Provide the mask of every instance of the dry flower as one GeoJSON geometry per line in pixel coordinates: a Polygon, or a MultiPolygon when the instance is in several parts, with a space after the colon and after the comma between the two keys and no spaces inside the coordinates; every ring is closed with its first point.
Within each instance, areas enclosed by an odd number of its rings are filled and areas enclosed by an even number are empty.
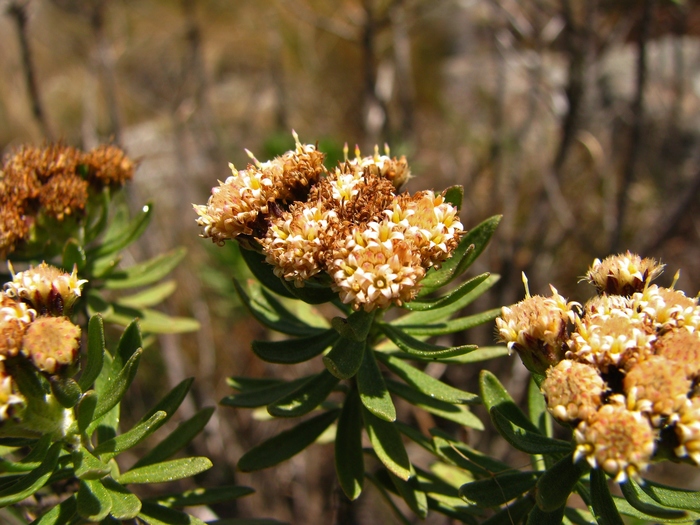
{"type": "Polygon", "coordinates": [[[88,281],[84,279],[78,279],[76,266],[70,274],[44,263],[22,272],[15,273],[11,264],[9,264],[13,279],[4,285],[5,293],[10,297],[26,301],[40,314],[67,315],[71,310],[74,303],[81,295],[81,287],[88,281]]]}
{"type": "Polygon", "coordinates": [[[79,353],[81,329],[65,317],[39,317],[30,324],[25,333],[22,342],[22,353],[29,358],[38,369],[49,374],[55,374],[60,368],[74,363],[79,353]]]}
{"type": "Polygon", "coordinates": [[[658,263],[653,259],[643,258],[628,251],[626,254],[621,254],[608,257],[602,260],[596,259],[588,271],[585,278],[598,289],[598,293],[604,293],[628,296],[633,293],[642,291],[649,283],[662,273],[664,265],[658,263]]]}

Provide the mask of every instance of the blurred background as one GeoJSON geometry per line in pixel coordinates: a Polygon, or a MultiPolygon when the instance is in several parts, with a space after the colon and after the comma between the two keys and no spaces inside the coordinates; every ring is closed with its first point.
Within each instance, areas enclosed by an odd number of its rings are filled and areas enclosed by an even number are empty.
{"type": "MultiPolygon", "coordinates": [[[[233,251],[199,238],[191,203],[206,203],[212,186],[229,175],[228,161],[243,169],[248,147],[262,161],[293,147],[292,130],[327,153],[330,167],[341,157],[344,141],[368,154],[376,144],[389,143],[393,155],[405,154],[415,176],[408,185],[411,191],[462,184],[466,192],[461,217],[466,229],[494,214],[504,214],[493,242],[472,271],[500,273],[502,281],[474,309],[483,310],[523,299],[522,271],[527,272],[532,293],[548,293],[549,282],[570,299],[584,301],[593,291],[579,280],[594,258],[629,250],[664,261],[668,266],[660,281],[667,286],[678,268],[683,269],[677,287],[693,297],[700,287],[700,147],[700,1],[676,0],[0,0],[0,151],[9,153],[22,144],[58,140],[87,149],[103,142],[117,143],[141,164],[127,192],[134,210],[152,200],[156,217],[140,245],[127,255],[137,261],[182,244],[190,251],[177,271],[179,290],[165,306],[168,313],[195,317],[203,328],[195,334],[161,336],[146,357],[131,402],[137,419],[155,398],[184,377],[196,376],[194,393],[182,417],[229,394],[224,378],[235,375],[297,377],[309,371],[263,364],[248,350],[251,339],[271,337],[238,304],[229,276],[240,265],[233,251]]],[[[275,468],[256,474],[238,474],[234,464],[246,449],[283,429],[284,422],[262,422],[250,412],[220,407],[194,451],[214,458],[215,467],[200,480],[203,485],[236,482],[254,487],[258,493],[218,512],[221,517],[265,516],[295,523],[332,523],[338,499],[330,447],[316,447],[275,468]]],[[[358,524],[392,523],[394,519],[369,487],[356,504],[358,524]]],[[[490,365],[516,397],[526,385],[526,371],[515,358],[490,365]]],[[[450,383],[474,392],[478,370],[451,366],[445,376],[450,383]]],[[[487,452],[507,456],[506,448],[488,434],[463,437],[487,452]]],[[[494,344],[492,325],[460,337],[454,343],[494,344]]],[[[426,523],[450,523],[444,517],[431,516],[426,523]]]]}

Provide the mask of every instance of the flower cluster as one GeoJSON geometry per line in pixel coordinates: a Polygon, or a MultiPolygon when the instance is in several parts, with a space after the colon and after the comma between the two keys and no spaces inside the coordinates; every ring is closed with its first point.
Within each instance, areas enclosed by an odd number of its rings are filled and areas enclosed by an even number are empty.
{"type": "Polygon", "coordinates": [[[220,244],[229,239],[236,239],[248,247],[257,246],[265,255],[277,276],[301,288],[311,279],[322,283],[324,274],[344,304],[367,311],[405,303],[415,297],[426,271],[450,257],[464,231],[456,207],[446,201],[445,196],[431,191],[422,191],[412,196],[398,191],[411,175],[404,156],[399,159],[380,154],[377,147],[373,156],[363,157],[357,148],[355,159],[347,159],[330,172],[323,166],[323,155],[312,145],[302,145],[295,133],[295,149],[263,164],[249,154],[254,161],[243,170],[237,170],[231,165],[232,175],[213,189],[207,205],[194,205],[204,236],[220,244]]]}
{"type": "Polygon", "coordinates": [[[6,370],[5,362],[9,359],[22,354],[40,371],[50,375],[58,374],[76,361],[80,347],[81,329],[71,322],[68,316],[75,301],[81,294],[81,288],[86,281],[78,279],[75,268],[70,275],[43,262],[37,267],[16,273],[10,265],[13,280],[5,284],[0,294],[0,422],[13,418],[21,419],[21,411],[25,402],[12,377],[6,370]]]}
{"type": "Polygon", "coordinates": [[[87,152],[61,144],[53,144],[42,148],[25,146],[4,158],[0,171],[0,256],[5,256],[14,250],[18,244],[30,237],[32,229],[40,214],[53,220],[62,221],[67,217],[83,213],[90,194],[104,186],[118,186],[132,178],[136,165],[119,147],[105,144],[87,152]]]}
{"type": "Polygon", "coordinates": [[[638,476],[648,465],[660,447],[670,447],[677,458],[688,457],[700,466],[700,401],[695,386],[700,378],[700,309],[697,298],[689,298],[681,291],[650,284],[663,271],[663,265],[628,252],[593,262],[585,279],[596,287],[598,294],[584,305],[566,302],[555,291],[552,297],[531,297],[503,311],[497,323],[500,338],[519,353],[529,370],[546,376],[541,385],[550,413],[558,420],[575,428],[574,436],[577,444],[575,459],[585,458],[592,466],[601,468],[619,481],[638,476]]]}

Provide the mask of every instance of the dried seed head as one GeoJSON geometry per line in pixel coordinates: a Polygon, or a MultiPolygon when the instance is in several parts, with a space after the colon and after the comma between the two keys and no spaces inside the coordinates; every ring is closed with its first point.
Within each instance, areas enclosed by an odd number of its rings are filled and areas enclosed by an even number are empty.
{"type": "Polygon", "coordinates": [[[89,183],[84,179],[75,174],[67,173],[55,175],[42,186],[39,192],[39,200],[42,210],[48,215],[62,221],[66,215],[70,216],[83,211],[88,198],[88,189],[89,183]]]}
{"type": "Polygon", "coordinates": [[[645,417],[639,412],[628,411],[623,400],[603,406],[586,421],[580,423],[574,433],[577,444],[574,461],[585,458],[591,466],[601,468],[618,482],[622,482],[630,478],[639,479],[640,473],[647,468],[655,449],[656,434],[645,417]]]}
{"type": "Polygon", "coordinates": [[[17,355],[21,347],[21,342],[25,332],[30,323],[34,320],[37,313],[26,304],[8,296],[5,292],[0,292],[0,360],[12,356],[17,355]]]}
{"type": "Polygon", "coordinates": [[[16,176],[22,175],[27,182],[35,178],[41,181],[45,181],[56,175],[74,173],[80,159],[80,151],[72,147],[57,143],[42,148],[30,146],[24,146],[5,159],[3,171],[12,173],[16,176]]]}
{"type": "Polygon", "coordinates": [[[655,427],[659,427],[666,423],[669,417],[673,420],[676,414],[684,405],[692,383],[685,375],[677,364],[661,356],[650,356],[632,366],[625,376],[623,385],[627,400],[627,407],[631,410],[639,411],[649,416],[652,423],[655,427]]]}
{"type": "Polygon", "coordinates": [[[22,342],[22,353],[32,360],[33,364],[41,371],[54,375],[60,368],[74,363],[79,353],[81,329],[65,317],[39,317],[30,324],[25,333],[22,342]]]}
{"type": "Polygon", "coordinates": [[[69,274],[44,262],[38,266],[22,272],[15,273],[10,264],[10,270],[13,275],[13,280],[4,285],[5,293],[10,297],[28,302],[39,314],[65,315],[69,314],[75,302],[81,295],[81,287],[88,281],[84,279],[78,279],[76,266],[70,275],[69,274]]]}
{"type": "Polygon", "coordinates": [[[0,258],[4,258],[15,249],[18,243],[27,237],[30,229],[30,221],[22,215],[21,209],[11,204],[0,204],[0,258]]]}
{"type": "Polygon", "coordinates": [[[396,189],[400,188],[412,177],[405,156],[401,156],[398,160],[396,157],[391,158],[389,148],[385,144],[385,155],[380,155],[378,146],[375,146],[374,156],[360,158],[360,151],[356,149],[356,158],[347,162],[356,170],[374,174],[390,180],[396,189]]]}
{"type": "Polygon", "coordinates": [[[127,181],[132,179],[136,168],[136,163],[130,159],[122,149],[114,145],[109,145],[105,144],[97,147],[82,156],[80,161],[87,166],[89,177],[93,180],[106,185],[115,186],[123,185],[127,181]]]}
{"type": "Polygon", "coordinates": [[[546,370],[546,377],[541,386],[541,391],[545,395],[549,412],[560,421],[569,422],[574,422],[587,419],[599,409],[603,402],[601,397],[606,389],[605,383],[597,370],[591,366],[569,360],[562,360],[555,366],[546,370]]]}
{"type": "Polygon", "coordinates": [[[599,293],[604,293],[628,296],[633,293],[642,291],[644,287],[662,273],[664,265],[658,263],[653,259],[643,258],[628,251],[626,254],[621,254],[608,257],[601,261],[597,258],[587,272],[585,279],[595,286],[599,293]]]}

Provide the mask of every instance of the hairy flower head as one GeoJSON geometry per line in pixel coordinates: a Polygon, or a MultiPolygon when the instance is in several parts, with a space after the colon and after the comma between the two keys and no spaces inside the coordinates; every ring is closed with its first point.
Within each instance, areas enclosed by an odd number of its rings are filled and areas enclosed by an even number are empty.
{"type": "Polygon", "coordinates": [[[82,155],[81,159],[81,163],[87,166],[89,177],[93,180],[106,185],[115,186],[123,185],[127,181],[132,179],[136,168],[136,163],[128,157],[122,149],[114,145],[105,144],[101,145],[82,155]]]}
{"type": "Polygon", "coordinates": [[[602,260],[596,259],[588,270],[585,279],[595,286],[599,293],[604,293],[628,296],[633,293],[642,291],[644,287],[662,273],[664,265],[658,263],[653,259],[643,258],[628,251],[628,253],[610,256],[602,260]]]}
{"type": "Polygon", "coordinates": [[[76,266],[70,274],[43,262],[39,266],[31,268],[22,272],[15,273],[10,264],[10,270],[14,279],[4,285],[5,293],[10,297],[28,302],[35,310],[41,314],[65,315],[69,314],[75,302],[81,295],[81,288],[88,280],[78,278],[76,266]]]}
{"type": "Polygon", "coordinates": [[[10,419],[15,418],[25,405],[26,401],[24,397],[19,391],[12,377],[6,371],[3,363],[0,360],[0,423],[10,419]]]}
{"type": "Polygon", "coordinates": [[[88,189],[89,183],[81,177],[73,173],[62,173],[54,176],[45,183],[41,188],[39,192],[39,201],[42,209],[46,214],[59,220],[63,220],[65,216],[73,215],[84,210],[88,197],[88,189]]]}
{"type": "Polygon", "coordinates": [[[32,360],[33,364],[41,371],[53,374],[63,367],[74,363],[79,353],[81,329],[65,317],[39,317],[30,324],[25,333],[22,342],[22,353],[32,360]]]}
{"type": "Polygon", "coordinates": [[[573,422],[587,419],[598,410],[603,403],[602,397],[606,387],[605,383],[600,374],[595,368],[586,364],[565,359],[546,370],[546,377],[541,386],[541,391],[545,396],[549,412],[560,421],[573,422]]]}
{"type": "Polygon", "coordinates": [[[670,330],[660,334],[653,344],[655,354],[675,363],[684,372],[684,376],[690,379],[697,379],[700,375],[700,332],[696,330],[690,330],[685,327],[670,330]]]}
{"type": "Polygon", "coordinates": [[[360,157],[360,153],[359,148],[356,148],[356,158],[347,162],[358,171],[368,172],[390,180],[396,189],[400,188],[412,177],[405,156],[401,156],[399,159],[390,157],[390,151],[388,145],[385,144],[385,155],[379,155],[379,147],[375,145],[373,156],[364,157],[360,157]]]}
{"type": "Polygon", "coordinates": [[[6,357],[17,355],[21,347],[22,338],[28,326],[34,319],[36,315],[35,310],[31,309],[28,305],[9,296],[4,292],[0,292],[0,361],[6,357]]]}
{"type": "Polygon", "coordinates": [[[700,397],[694,397],[686,400],[684,405],[680,410],[678,414],[678,419],[675,426],[675,433],[678,440],[678,445],[674,451],[677,456],[682,458],[688,456],[698,465],[700,465],[700,397]]]}

